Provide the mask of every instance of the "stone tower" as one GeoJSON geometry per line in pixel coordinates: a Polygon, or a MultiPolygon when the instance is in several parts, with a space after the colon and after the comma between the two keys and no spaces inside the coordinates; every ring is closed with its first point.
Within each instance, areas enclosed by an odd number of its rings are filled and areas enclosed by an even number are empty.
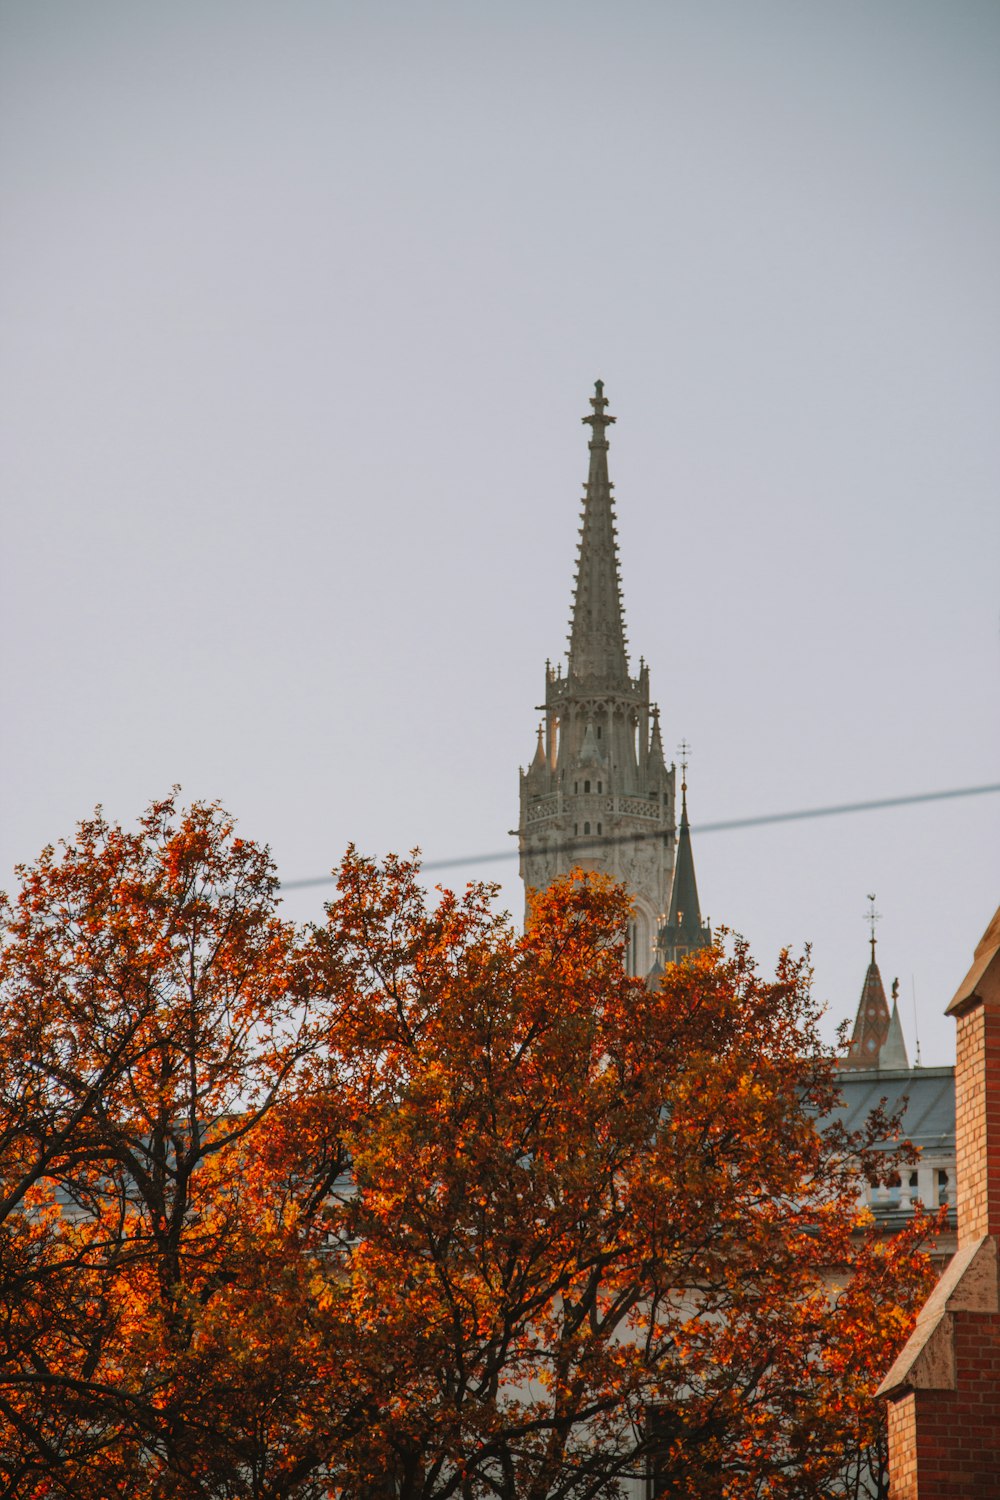
{"type": "Polygon", "coordinates": [[[519,868],[527,890],[545,888],[553,879],[577,866],[606,872],[625,883],[635,905],[628,957],[630,972],[644,976],[652,965],[657,934],[668,908],[674,864],[674,770],[664,763],[657,706],[650,703],[648,667],[641,661],[637,678],[630,675],[623,615],[612,487],[609,480],[607,428],[616,420],[607,414],[602,382],[598,380],[585,423],[591,427],[589,471],[584,498],[566,671],[547,664],[544,715],[532,764],[520,774],[519,868]]]}

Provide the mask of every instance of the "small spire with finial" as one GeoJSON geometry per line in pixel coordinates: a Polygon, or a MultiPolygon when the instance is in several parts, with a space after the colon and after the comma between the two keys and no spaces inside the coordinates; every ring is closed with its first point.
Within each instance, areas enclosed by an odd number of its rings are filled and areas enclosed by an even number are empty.
{"type": "Polygon", "coordinates": [[[871,964],[875,964],[876,932],[876,926],[882,915],[875,910],[875,893],[870,893],[867,898],[869,902],[869,910],[865,915],[870,927],[871,964]]]}
{"type": "Polygon", "coordinates": [[[649,757],[654,767],[662,767],[664,762],[660,724],[660,714],[658,705],[652,704],[650,710],[652,725],[649,744],[649,757]]]}

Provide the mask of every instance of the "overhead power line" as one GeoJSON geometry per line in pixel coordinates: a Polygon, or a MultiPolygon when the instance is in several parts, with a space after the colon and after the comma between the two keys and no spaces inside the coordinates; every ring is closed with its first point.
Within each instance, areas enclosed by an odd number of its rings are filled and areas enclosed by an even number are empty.
{"type": "MultiPolygon", "coordinates": [[[[966,787],[744,817],[692,825],[692,835],[702,835],[781,823],[867,812],[905,805],[979,796],[1000,792],[1000,783],[966,787]]],[[[667,836],[661,828],[646,834],[633,832],[623,835],[613,835],[589,838],[582,836],[549,848],[552,853],[574,853],[582,856],[619,843],[632,843],[642,839],[658,840],[667,836]]],[[[505,850],[426,861],[420,867],[426,872],[515,860],[518,856],[518,849],[505,850]]],[[[282,882],[282,889],[289,890],[331,884],[335,878],[331,875],[282,882]]]]}

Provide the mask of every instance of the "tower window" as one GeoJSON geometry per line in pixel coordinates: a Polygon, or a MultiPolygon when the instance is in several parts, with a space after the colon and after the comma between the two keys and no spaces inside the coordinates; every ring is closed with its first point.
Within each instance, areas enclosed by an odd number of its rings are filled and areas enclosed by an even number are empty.
{"type": "Polygon", "coordinates": [[[602,833],[602,823],[599,821],[597,824],[597,833],[600,834],[602,833]]]}
{"type": "Polygon", "coordinates": [[[584,786],[584,792],[589,794],[590,790],[590,781],[585,779],[584,786]]]}
{"type": "Polygon", "coordinates": [[[601,738],[602,734],[602,729],[599,724],[596,729],[596,734],[597,738],[601,738]]]}
{"type": "Polygon", "coordinates": [[[578,791],[578,782],[574,782],[574,793],[575,795],[578,791]]]}
{"type": "Polygon", "coordinates": [[[575,836],[579,834],[579,824],[574,822],[574,834],[575,836]]]}
{"type": "Polygon", "coordinates": [[[597,787],[598,794],[602,793],[603,788],[601,780],[598,780],[597,787]]]}
{"type": "Polygon", "coordinates": [[[590,834],[590,825],[589,821],[584,821],[584,834],[590,834]]]}

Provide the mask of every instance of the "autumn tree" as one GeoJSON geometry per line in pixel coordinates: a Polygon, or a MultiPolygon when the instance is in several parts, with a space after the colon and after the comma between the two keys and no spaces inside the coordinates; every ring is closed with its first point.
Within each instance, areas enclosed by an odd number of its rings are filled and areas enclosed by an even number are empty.
{"type": "Polygon", "coordinates": [[[835,1067],[819,1041],[805,965],[783,954],[774,981],[761,980],[742,942],[694,956],[651,991],[623,971],[627,897],[603,878],[579,875],[537,898],[527,934],[516,935],[484,886],[427,899],[414,862],[345,857],[325,924],[299,931],[280,919],[271,860],[214,804],[181,810],[167,798],[128,833],[95,815],[61,851],[46,850],[5,912],[0,977],[0,1495],[372,1500],[391,1493],[407,1500],[588,1500],[649,1469],[663,1494],[824,1496],[838,1471],[863,1472],[879,1438],[871,1393],[923,1295],[922,1222],[891,1243],[872,1240],[857,1207],[860,1176],[892,1170],[877,1145],[892,1125],[878,1117],[858,1136],[818,1123],[836,1100],[835,1067]]]}
{"type": "Polygon", "coordinates": [[[875,1116],[861,1135],[816,1123],[836,1102],[835,1064],[820,1042],[805,964],[782,954],[774,981],[762,982],[742,942],[671,968],[655,992],[626,975],[622,959],[629,905],[621,888],[582,874],[536,898],[527,934],[515,938],[480,887],[427,908],[412,865],[391,862],[383,869],[350,855],[340,870],[340,890],[310,951],[318,1015],[330,1017],[320,1101],[332,1101],[351,1154],[357,1195],[328,1209],[330,1237],[353,1247],[348,1285],[358,1319],[381,1334],[391,1352],[392,1401],[372,1435],[399,1494],[427,1500],[476,1495],[584,1500],[650,1465],[667,1493],[822,1494],[848,1454],[859,1467],[876,1434],[870,1395],[927,1284],[926,1262],[914,1252],[928,1225],[919,1222],[890,1248],[863,1236],[860,1177],[890,1170],[877,1147],[892,1123],[875,1116]],[[845,1344],[865,1328],[865,1358],[845,1358],[845,1344]]]}
{"type": "MultiPolygon", "coordinates": [[[[17,903],[5,909],[5,939],[0,965],[4,1020],[0,1080],[3,1199],[0,1235],[0,1475],[8,1493],[30,1494],[37,1475],[40,1494],[158,1493],[159,1476],[188,1479],[191,1493],[223,1493],[203,1485],[205,1413],[233,1392],[225,1364],[196,1390],[204,1323],[220,1290],[245,1275],[235,1256],[247,1250],[242,1184],[233,1170],[245,1141],[273,1107],[303,1054],[306,1007],[295,993],[295,934],[276,914],[275,878],[266,852],[235,835],[231,820],[214,805],[179,812],[169,798],[151,806],[134,833],[113,826],[98,812],[62,850],[47,849],[23,878],[17,903]]],[[[235,1422],[240,1404],[231,1401],[227,1419],[235,1422]]]]}

